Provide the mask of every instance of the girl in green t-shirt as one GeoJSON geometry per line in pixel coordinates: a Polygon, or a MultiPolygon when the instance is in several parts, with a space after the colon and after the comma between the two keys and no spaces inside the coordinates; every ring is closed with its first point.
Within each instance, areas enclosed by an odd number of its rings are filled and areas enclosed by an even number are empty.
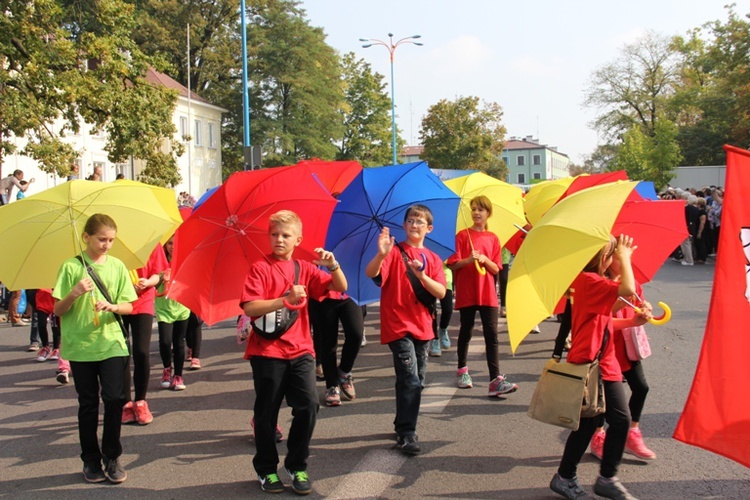
{"type": "Polygon", "coordinates": [[[85,247],[82,257],[95,271],[110,296],[111,302],[105,299],[78,258],[70,258],[61,265],[53,294],[55,299],[54,314],[61,319],[61,355],[70,362],[79,403],[78,422],[84,478],[89,482],[101,482],[107,480],[120,484],[128,477],[118,460],[123,451],[120,441],[122,408],[125,402],[124,373],[129,358],[127,344],[114,314],[129,314],[136,296],[125,265],[118,259],[107,254],[116,238],[117,226],[112,218],[103,214],[94,214],[87,220],[82,236],[85,247]],[[104,408],[102,445],[100,449],[97,435],[99,415],[99,396],[100,390],[104,408]]]}

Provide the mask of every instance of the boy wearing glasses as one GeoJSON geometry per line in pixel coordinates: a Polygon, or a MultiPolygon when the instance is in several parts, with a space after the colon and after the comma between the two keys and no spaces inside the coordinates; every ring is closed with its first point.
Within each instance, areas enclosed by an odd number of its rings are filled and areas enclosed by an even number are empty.
{"type": "Polygon", "coordinates": [[[381,282],[381,311],[387,311],[381,314],[381,343],[388,345],[392,352],[396,379],[396,414],[394,425],[397,436],[397,448],[405,454],[414,455],[421,453],[416,432],[416,428],[426,370],[428,342],[435,336],[432,330],[432,313],[417,297],[414,286],[420,286],[437,299],[443,298],[446,292],[446,282],[441,258],[424,246],[424,239],[433,229],[433,215],[429,208],[423,205],[413,205],[407,209],[403,227],[406,233],[406,241],[397,244],[388,227],[383,227],[378,240],[378,252],[366,267],[366,275],[381,282]],[[408,269],[417,277],[419,284],[413,286],[407,274],[408,269]]]}

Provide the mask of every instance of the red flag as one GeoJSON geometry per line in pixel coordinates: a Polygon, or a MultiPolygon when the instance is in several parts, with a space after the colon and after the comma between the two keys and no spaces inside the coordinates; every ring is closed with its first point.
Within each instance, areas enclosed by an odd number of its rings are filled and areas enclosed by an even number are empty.
{"type": "Polygon", "coordinates": [[[712,294],[706,329],[696,372],[691,390],[674,434],[675,439],[712,451],[750,467],[750,361],[750,335],[747,329],[750,319],[750,203],[743,202],[743,194],[750,192],[750,151],[725,145],[727,155],[726,186],[719,243],[712,294]]]}

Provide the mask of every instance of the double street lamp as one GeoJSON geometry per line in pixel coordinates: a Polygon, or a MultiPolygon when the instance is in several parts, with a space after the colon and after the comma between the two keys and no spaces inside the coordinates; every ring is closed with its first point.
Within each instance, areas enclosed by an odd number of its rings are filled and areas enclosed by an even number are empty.
{"type": "Polygon", "coordinates": [[[400,39],[394,43],[392,33],[388,33],[388,41],[377,39],[370,39],[360,38],[359,41],[368,42],[361,47],[368,48],[377,45],[383,46],[389,51],[390,57],[391,87],[392,142],[393,164],[397,164],[397,133],[395,115],[395,99],[394,76],[394,54],[397,47],[407,43],[419,46],[424,44],[413,40],[421,38],[421,35],[414,35],[400,39]]]}

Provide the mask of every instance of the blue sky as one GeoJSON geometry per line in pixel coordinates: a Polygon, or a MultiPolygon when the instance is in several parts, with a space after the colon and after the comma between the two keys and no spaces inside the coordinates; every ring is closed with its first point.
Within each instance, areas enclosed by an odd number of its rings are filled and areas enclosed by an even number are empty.
{"type": "MultiPolygon", "coordinates": [[[[407,144],[418,144],[421,120],[429,107],[442,99],[452,100],[460,96],[475,96],[501,104],[509,137],[531,135],[569,155],[572,161],[578,163],[598,145],[597,133],[588,126],[595,116],[595,110],[582,108],[584,92],[593,70],[616,60],[623,45],[632,42],[649,30],[666,35],[682,34],[709,21],[728,19],[724,7],[729,0],[633,0],[616,2],[609,0],[518,0],[513,2],[498,0],[305,0],[301,2],[311,24],[325,29],[328,43],[341,53],[352,52],[369,63],[390,82],[390,66],[387,48],[378,46],[364,49],[358,38],[386,39],[390,31],[396,39],[419,33],[424,46],[402,45],[396,50],[394,63],[397,124],[407,144]]],[[[750,12],[750,0],[736,1],[736,12],[742,15],[750,12]]]]}

